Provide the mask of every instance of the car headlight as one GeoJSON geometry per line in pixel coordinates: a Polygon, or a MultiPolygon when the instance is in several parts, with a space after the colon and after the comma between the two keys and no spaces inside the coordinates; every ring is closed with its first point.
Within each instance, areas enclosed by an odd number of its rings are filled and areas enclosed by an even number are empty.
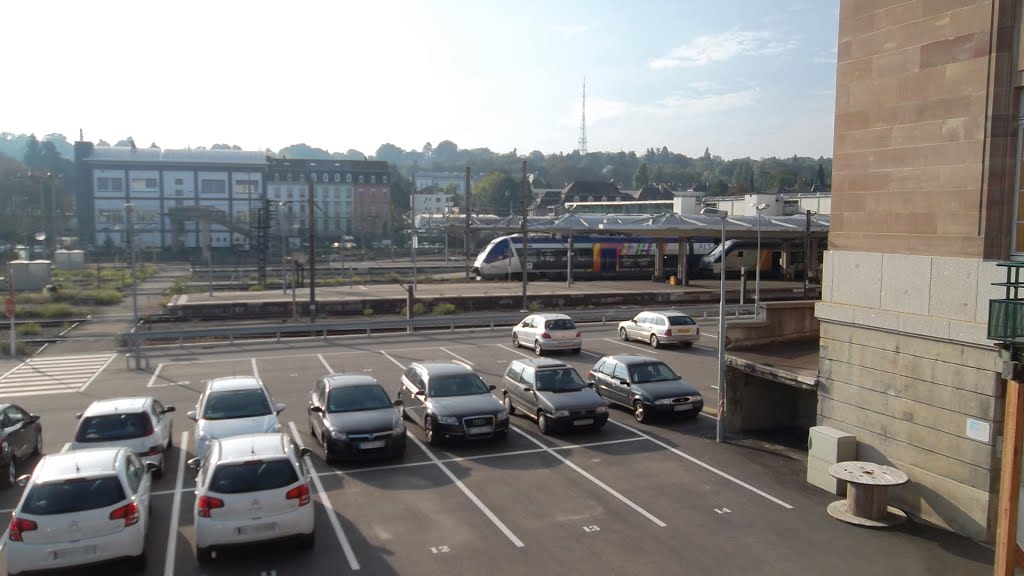
{"type": "Polygon", "coordinates": [[[700,395],[695,395],[691,396],[691,402],[703,402],[702,396],[700,395]]]}
{"type": "Polygon", "coordinates": [[[608,412],[608,410],[607,406],[599,406],[595,409],[595,413],[599,414],[603,414],[608,412]]]}
{"type": "Polygon", "coordinates": [[[567,410],[556,410],[551,413],[552,418],[553,417],[568,417],[569,415],[569,411],[567,410]]]}
{"type": "Polygon", "coordinates": [[[455,425],[459,424],[458,418],[453,416],[438,416],[437,421],[442,424],[455,425]]]}
{"type": "Polygon", "coordinates": [[[347,434],[343,431],[337,430],[332,430],[331,433],[332,438],[336,439],[337,440],[344,440],[347,438],[347,434]]]}
{"type": "Polygon", "coordinates": [[[200,432],[197,436],[197,443],[200,445],[207,445],[213,441],[210,435],[205,432],[200,432]]]}
{"type": "Polygon", "coordinates": [[[497,413],[497,419],[499,420],[503,420],[507,419],[509,415],[507,410],[503,409],[497,413]]]}
{"type": "Polygon", "coordinates": [[[673,399],[671,398],[667,398],[663,399],[659,399],[654,401],[655,406],[656,405],[667,405],[671,404],[673,399]]]}

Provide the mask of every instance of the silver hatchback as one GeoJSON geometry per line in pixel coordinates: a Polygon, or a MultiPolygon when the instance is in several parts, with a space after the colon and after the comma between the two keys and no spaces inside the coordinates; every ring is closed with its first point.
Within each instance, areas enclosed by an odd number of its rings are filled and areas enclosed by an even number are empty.
{"type": "Polygon", "coordinates": [[[514,347],[524,346],[532,348],[538,356],[553,350],[569,350],[575,353],[580,353],[582,345],[582,335],[572,318],[565,314],[549,313],[529,315],[513,328],[512,341],[514,347]]]}

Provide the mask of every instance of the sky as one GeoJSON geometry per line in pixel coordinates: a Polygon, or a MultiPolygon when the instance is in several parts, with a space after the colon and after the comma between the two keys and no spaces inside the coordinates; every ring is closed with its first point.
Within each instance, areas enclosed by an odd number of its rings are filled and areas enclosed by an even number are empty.
{"type": "Polygon", "coordinates": [[[176,148],[226,143],[260,151],[300,143],[341,152],[353,148],[372,155],[385,141],[409,150],[451,139],[461,148],[488,148],[497,152],[572,152],[579,140],[583,85],[585,77],[588,150],[641,152],[655,146],[696,157],[706,149],[724,157],[832,156],[838,0],[589,0],[454,0],[292,1],[193,0],[157,1],[5,0],[0,48],[5,55],[5,88],[0,91],[0,131],[41,135],[56,132],[76,141],[81,129],[86,140],[115,142],[131,135],[138,144],[176,148]]]}

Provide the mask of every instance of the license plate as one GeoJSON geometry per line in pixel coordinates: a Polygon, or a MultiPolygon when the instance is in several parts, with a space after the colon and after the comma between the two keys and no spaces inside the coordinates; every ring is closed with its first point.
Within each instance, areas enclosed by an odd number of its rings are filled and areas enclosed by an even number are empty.
{"type": "Polygon", "coordinates": [[[479,434],[488,433],[492,432],[492,426],[477,426],[475,427],[469,427],[467,430],[468,434],[479,434]]]}
{"type": "Polygon", "coordinates": [[[680,404],[674,406],[674,411],[683,411],[690,410],[694,407],[690,404],[680,404]]]}
{"type": "Polygon", "coordinates": [[[241,535],[259,535],[273,532],[275,529],[275,524],[271,523],[264,523],[248,526],[239,527],[237,532],[241,535]]]}
{"type": "Polygon", "coordinates": [[[592,418],[588,418],[586,419],[582,419],[574,420],[573,423],[574,426],[580,426],[589,425],[593,424],[594,420],[592,418]]]}
{"type": "Polygon", "coordinates": [[[691,329],[681,329],[680,328],[679,333],[684,334],[691,334],[691,329]]]}
{"type": "Polygon", "coordinates": [[[470,420],[469,424],[475,426],[485,426],[490,422],[486,419],[476,419],[471,421],[470,420]]]}
{"type": "Polygon", "coordinates": [[[52,551],[52,556],[54,560],[63,560],[80,558],[95,555],[96,551],[96,546],[86,546],[82,547],[70,548],[52,551]]]}
{"type": "Polygon", "coordinates": [[[372,449],[384,447],[386,445],[386,441],[382,440],[375,441],[371,441],[359,443],[358,447],[361,449],[372,449]]]}

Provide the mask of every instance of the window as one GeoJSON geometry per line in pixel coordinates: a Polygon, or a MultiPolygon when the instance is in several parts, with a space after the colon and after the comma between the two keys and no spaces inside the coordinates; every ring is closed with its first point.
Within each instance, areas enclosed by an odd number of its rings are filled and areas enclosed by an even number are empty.
{"type": "Polygon", "coordinates": [[[4,412],[5,420],[3,427],[6,428],[20,424],[28,419],[28,414],[13,406],[9,406],[4,412]]]}
{"type": "Polygon", "coordinates": [[[376,175],[371,175],[371,179],[370,182],[374,184],[376,184],[376,175]]]}
{"type": "Polygon", "coordinates": [[[210,491],[225,494],[232,494],[272,490],[286,487],[299,481],[297,472],[289,459],[277,459],[275,460],[259,460],[234,464],[217,466],[210,481],[210,491]]]}
{"type": "Polygon", "coordinates": [[[131,191],[148,191],[157,189],[157,178],[131,178],[131,191]]]}
{"type": "Polygon", "coordinates": [[[346,181],[347,183],[351,183],[353,182],[352,175],[351,173],[347,173],[346,176],[346,181]]]}
{"type": "Polygon", "coordinates": [[[318,181],[318,177],[316,173],[312,173],[311,177],[313,182],[317,182],[318,181]]]}
{"type": "Polygon", "coordinates": [[[142,481],[145,471],[144,467],[135,454],[129,454],[127,459],[126,476],[130,492],[134,494],[137,493],[142,481]]]}
{"type": "Polygon", "coordinates": [[[153,433],[152,423],[146,413],[118,413],[83,418],[76,433],[75,441],[80,443],[99,442],[108,442],[146,437],[153,433]]]}
{"type": "Polygon", "coordinates": [[[512,363],[508,368],[504,378],[506,378],[513,382],[518,382],[520,378],[522,371],[522,367],[516,363],[512,363]]]}
{"type": "Polygon", "coordinates": [[[694,325],[696,324],[695,320],[691,317],[687,316],[669,316],[669,324],[673,326],[683,326],[694,325]]]}
{"type": "Polygon", "coordinates": [[[476,394],[489,394],[490,390],[484,383],[478,375],[474,373],[465,373],[463,374],[456,374],[434,377],[429,380],[427,394],[431,397],[446,397],[476,394]]]}
{"type": "Polygon", "coordinates": [[[530,367],[524,367],[521,377],[521,382],[526,385],[531,386],[535,386],[535,369],[530,367]]]}
{"type": "Polygon", "coordinates": [[[615,378],[625,380],[629,377],[627,371],[625,364],[617,363],[614,365],[613,376],[615,378]]]}
{"type": "Polygon", "coordinates": [[[361,183],[361,184],[365,182],[365,176],[363,175],[359,175],[359,183],[361,183]]]}
{"type": "Polygon", "coordinates": [[[411,367],[406,370],[404,375],[406,379],[411,384],[417,389],[422,390],[423,388],[422,380],[420,376],[419,371],[415,367],[411,367]]]}
{"type": "Polygon", "coordinates": [[[326,386],[324,380],[318,380],[315,385],[313,394],[314,400],[318,405],[324,405],[325,391],[326,386]]]}
{"type": "Polygon", "coordinates": [[[226,183],[224,180],[202,179],[200,182],[200,193],[203,195],[226,195],[226,183]]]}
{"type": "Polygon", "coordinates": [[[21,511],[31,515],[49,515],[64,514],[110,507],[126,499],[121,480],[115,476],[103,476],[105,477],[76,478],[35,484],[26,497],[21,511]]]}
{"type": "Polygon", "coordinates": [[[177,186],[181,186],[184,184],[183,179],[179,178],[177,178],[176,180],[175,178],[174,184],[177,186]]]}
{"type": "Polygon", "coordinates": [[[102,209],[97,211],[97,223],[101,225],[108,226],[121,225],[124,221],[124,214],[122,210],[118,209],[102,209]]]}
{"type": "Polygon", "coordinates": [[[352,412],[368,410],[380,410],[392,406],[391,400],[380,385],[362,385],[358,386],[346,386],[335,388],[328,393],[327,409],[328,413],[352,412]]]}
{"type": "Polygon", "coordinates": [[[334,182],[336,183],[340,183],[341,179],[341,177],[340,173],[334,173],[334,182]]]}
{"type": "Polygon", "coordinates": [[[210,420],[217,420],[237,418],[247,418],[270,415],[272,411],[265,393],[260,389],[248,389],[212,392],[206,400],[201,417],[210,420]]]}
{"type": "Polygon", "coordinates": [[[387,184],[388,180],[388,176],[387,175],[383,175],[382,178],[382,183],[387,184]]]}
{"type": "Polygon", "coordinates": [[[329,176],[326,172],[322,174],[322,181],[325,182],[329,182],[329,176]]]}

